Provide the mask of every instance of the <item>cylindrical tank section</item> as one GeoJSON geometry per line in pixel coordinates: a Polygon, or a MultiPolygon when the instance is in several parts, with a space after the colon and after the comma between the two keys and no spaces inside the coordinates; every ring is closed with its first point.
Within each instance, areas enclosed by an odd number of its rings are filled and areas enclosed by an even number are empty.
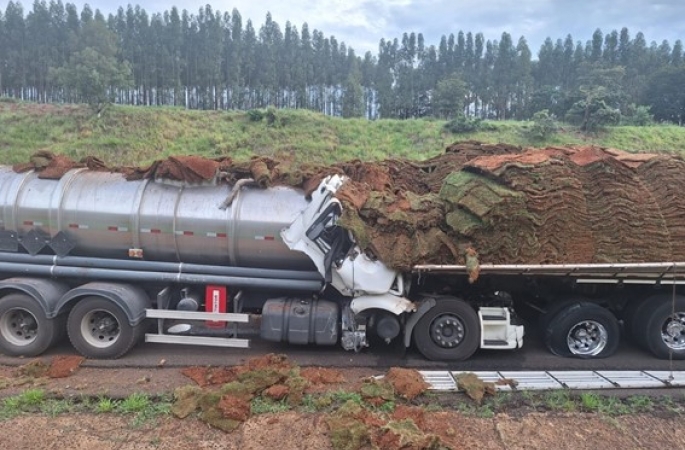
{"type": "Polygon", "coordinates": [[[197,185],[150,180],[128,181],[120,174],[77,169],[70,171],[59,180],[40,179],[35,172],[16,173],[9,167],[0,166],[0,230],[16,231],[20,239],[32,230],[50,238],[61,232],[76,245],[69,255],[127,259],[130,249],[141,249],[143,259],[152,260],[279,269],[313,270],[314,266],[304,254],[292,251],[282,242],[280,231],[291,223],[308,202],[301,190],[285,187],[263,189],[247,186],[242,188],[229,207],[223,210],[220,206],[231,192],[231,186],[207,184],[197,185]]]}

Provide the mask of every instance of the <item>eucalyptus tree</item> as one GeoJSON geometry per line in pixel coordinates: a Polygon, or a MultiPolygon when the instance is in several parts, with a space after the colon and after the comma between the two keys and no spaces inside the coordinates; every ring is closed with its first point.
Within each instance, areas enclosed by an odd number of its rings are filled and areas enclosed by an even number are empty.
{"type": "Polygon", "coordinates": [[[651,75],[649,79],[642,99],[644,104],[650,106],[650,111],[654,116],[655,120],[671,122],[680,125],[685,125],[685,92],[682,88],[685,84],[685,65],[680,64],[676,66],[665,66],[651,75]]]}
{"type": "Polygon", "coordinates": [[[83,24],[78,48],[65,65],[50,71],[50,77],[58,84],[76,94],[78,100],[88,103],[95,111],[99,112],[108,104],[113,101],[115,91],[131,84],[131,71],[127,62],[122,62],[117,59],[118,50],[115,33],[108,30],[104,21],[93,20],[83,24]]]}
{"type": "Polygon", "coordinates": [[[19,98],[24,99],[27,82],[27,72],[26,27],[23,10],[21,3],[10,0],[5,11],[4,32],[4,45],[0,47],[4,47],[5,59],[4,70],[5,74],[3,83],[7,94],[19,98]]]}

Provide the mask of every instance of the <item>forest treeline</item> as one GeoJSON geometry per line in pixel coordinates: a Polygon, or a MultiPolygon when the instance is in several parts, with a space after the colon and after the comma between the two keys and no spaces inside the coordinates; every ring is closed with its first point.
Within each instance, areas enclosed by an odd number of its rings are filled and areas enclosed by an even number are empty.
{"type": "Polygon", "coordinates": [[[36,0],[27,13],[20,2],[10,1],[0,16],[0,96],[40,102],[88,102],[97,106],[111,101],[135,105],[171,105],[202,109],[305,108],[343,117],[406,118],[429,116],[452,118],[463,116],[487,119],[529,119],[540,110],[590,129],[593,123],[641,123],[654,120],[683,124],[685,113],[685,59],[682,41],[649,43],[641,32],[633,34],[626,28],[605,33],[598,29],[585,43],[569,35],[555,40],[548,38],[534,56],[524,36],[515,39],[506,31],[496,40],[485,39],[484,34],[459,31],[443,35],[439,43],[425,43],[422,33],[404,33],[400,38],[380,40],[377,54],[367,52],[362,56],[336,38],[303,24],[299,27],[287,21],[283,28],[268,13],[263,24],[256,26],[235,10],[221,13],[208,5],[193,13],[173,7],[166,12],[149,14],[142,7],[129,5],[106,17],[86,4],[80,11],[73,3],[36,0]]]}

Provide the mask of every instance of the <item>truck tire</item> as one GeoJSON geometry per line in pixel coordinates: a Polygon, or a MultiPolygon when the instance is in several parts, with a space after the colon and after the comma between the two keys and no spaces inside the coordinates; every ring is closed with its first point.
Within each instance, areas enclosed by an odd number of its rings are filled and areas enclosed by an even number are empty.
{"type": "Polygon", "coordinates": [[[69,314],[67,324],[67,331],[70,340],[75,349],[85,357],[93,359],[116,359],[128,352],[141,338],[143,330],[143,322],[134,327],[129,324],[127,316],[122,309],[111,301],[102,297],[90,296],[78,301],[69,314]]]}
{"type": "Polygon", "coordinates": [[[443,298],[417,322],[413,333],[415,345],[421,354],[430,360],[459,361],[469,358],[480,346],[480,326],[477,313],[471,306],[462,300],[455,298],[443,298]]]}
{"type": "Polygon", "coordinates": [[[10,356],[38,356],[57,342],[63,335],[63,331],[59,329],[64,320],[47,319],[45,312],[35,299],[25,294],[13,293],[0,298],[0,353],[10,356]]]}
{"type": "Polygon", "coordinates": [[[577,298],[575,300],[567,299],[559,299],[548,307],[545,312],[540,315],[539,320],[539,326],[540,332],[544,334],[549,324],[557,315],[561,311],[567,308],[571,305],[580,302],[585,301],[577,298]]]}
{"type": "Polygon", "coordinates": [[[653,305],[654,297],[652,297],[645,299],[637,299],[628,304],[623,313],[624,330],[631,342],[644,349],[647,349],[647,345],[645,341],[645,335],[642,324],[646,321],[644,315],[649,308],[649,304],[653,305]]]}
{"type": "Polygon", "coordinates": [[[583,359],[604,358],[613,355],[618,348],[620,340],[620,327],[617,319],[609,310],[593,303],[585,302],[575,302],[560,310],[548,324],[544,332],[544,340],[546,345],[551,352],[559,356],[574,357],[583,359]]]}
{"type": "Polygon", "coordinates": [[[663,295],[652,300],[646,301],[643,309],[643,322],[636,318],[635,329],[638,336],[645,344],[645,348],[659,358],[664,359],[685,359],[685,297],[676,295],[675,304],[671,295],[663,295]]]}

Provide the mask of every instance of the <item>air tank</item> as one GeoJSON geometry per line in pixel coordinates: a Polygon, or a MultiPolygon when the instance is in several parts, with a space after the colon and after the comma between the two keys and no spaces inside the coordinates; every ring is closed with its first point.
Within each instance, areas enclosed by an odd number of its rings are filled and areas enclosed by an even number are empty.
{"type": "Polygon", "coordinates": [[[288,187],[262,188],[243,186],[227,208],[220,208],[232,190],[232,186],[214,183],[192,184],[160,180],[127,181],[122,174],[74,168],[58,180],[40,179],[36,172],[16,173],[9,167],[0,165],[0,230],[16,231],[21,238],[33,229],[50,239],[61,232],[75,245],[68,255],[127,259],[131,249],[141,249],[143,259],[150,260],[280,269],[313,270],[314,266],[304,254],[289,250],[280,238],[280,231],[294,220],[307,203],[303,191],[288,187]]]}

